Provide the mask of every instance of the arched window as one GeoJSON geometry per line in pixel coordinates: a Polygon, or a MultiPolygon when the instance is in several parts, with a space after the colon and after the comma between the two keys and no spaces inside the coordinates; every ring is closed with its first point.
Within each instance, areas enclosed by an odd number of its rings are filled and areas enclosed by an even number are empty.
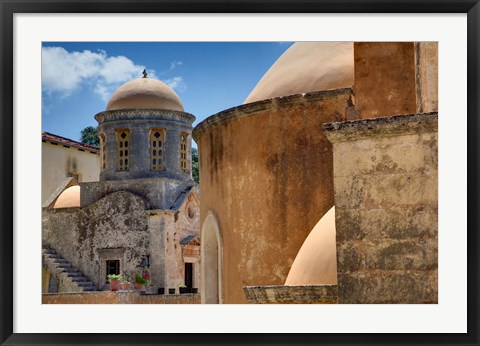
{"type": "Polygon", "coordinates": [[[117,132],[117,147],[118,171],[129,171],[129,159],[130,131],[127,129],[118,129],[117,132]]]}
{"type": "Polygon", "coordinates": [[[104,170],[106,167],[106,142],[104,133],[100,133],[99,136],[100,140],[101,152],[101,170],[104,170]]]}
{"type": "Polygon", "coordinates": [[[165,150],[164,146],[165,140],[165,129],[150,129],[150,170],[165,170],[165,150]]]}
{"type": "Polygon", "coordinates": [[[184,132],[183,131],[180,135],[180,167],[181,171],[185,173],[189,173],[188,167],[187,164],[187,145],[188,133],[184,132]]]}

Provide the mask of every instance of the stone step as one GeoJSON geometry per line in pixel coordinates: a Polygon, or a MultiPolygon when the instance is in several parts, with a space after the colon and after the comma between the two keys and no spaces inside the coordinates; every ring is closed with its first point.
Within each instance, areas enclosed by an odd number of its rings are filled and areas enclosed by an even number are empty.
{"type": "Polygon", "coordinates": [[[78,282],[77,285],[81,287],[94,287],[94,284],[92,282],[88,281],[84,282],[78,282]]]}
{"type": "Polygon", "coordinates": [[[65,268],[61,268],[63,272],[71,274],[69,273],[79,273],[81,277],[83,275],[76,269],[72,267],[63,267],[65,268]]]}
{"type": "Polygon", "coordinates": [[[62,258],[56,258],[52,260],[54,261],[52,262],[60,264],[61,263],[69,263],[68,261],[62,258]]]}
{"type": "Polygon", "coordinates": [[[43,255],[44,255],[46,260],[52,265],[61,270],[62,273],[66,274],[67,278],[68,276],[72,282],[83,291],[97,291],[97,287],[68,261],[59,254],[53,249],[46,246],[42,250],[43,255]]]}
{"type": "Polygon", "coordinates": [[[42,249],[45,253],[49,253],[56,254],[56,250],[47,246],[45,247],[42,248],[42,249]]]}

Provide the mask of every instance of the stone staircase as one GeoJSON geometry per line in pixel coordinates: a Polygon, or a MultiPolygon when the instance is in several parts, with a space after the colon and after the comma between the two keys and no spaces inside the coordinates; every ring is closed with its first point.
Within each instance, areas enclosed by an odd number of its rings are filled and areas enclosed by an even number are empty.
{"type": "Polygon", "coordinates": [[[44,264],[50,272],[51,274],[55,275],[62,284],[62,291],[70,292],[74,292],[97,291],[97,286],[86,277],[67,260],[62,257],[56,250],[48,246],[44,246],[42,249],[42,255],[44,264]]]}

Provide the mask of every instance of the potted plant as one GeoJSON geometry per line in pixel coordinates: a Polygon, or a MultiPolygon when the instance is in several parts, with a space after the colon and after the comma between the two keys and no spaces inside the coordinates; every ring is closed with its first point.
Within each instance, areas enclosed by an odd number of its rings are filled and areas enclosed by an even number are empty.
{"type": "Polygon", "coordinates": [[[111,291],[118,291],[120,287],[120,281],[122,278],[122,274],[109,274],[108,276],[107,274],[107,279],[110,284],[110,287],[111,291]]]}
{"type": "Polygon", "coordinates": [[[181,294],[185,294],[187,289],[187,286],[183,284],[179,285],[179,293],[181,294]]]}
{"type": "Polygon", "coordinates": [[[165,288],[163,287],[159,287],[158,289],[158,293],[159,295],[163,295],[165,292],[165,288]]]}
{"type": "Polygon", "coordinates": [[[147,273],[142,274],[144,275],[136,274],[135,277],[135,286],[137,290],[141,290],[143,287],[143,286],[147,284],[149,279],[149,274],[147,273]]]}
{"type": "Polygon", "coordinates": [[[169,294],[175,294],[175,288],[169,288],[169,294]]]}
{"type": "Polygon", "coordinates": [[[195,294],[198,293],[198,288],[192,288],[191,290],[193,290],[190,292],[195,294]]]}
{"type": "Polygon", "coordinates": [[[122,290],[127,290],[125,291],[129,290],[130,286],[130,282],[126,280],[124,280],[123,282],[122,280],[121,287],[122,285],[122,290]]]}

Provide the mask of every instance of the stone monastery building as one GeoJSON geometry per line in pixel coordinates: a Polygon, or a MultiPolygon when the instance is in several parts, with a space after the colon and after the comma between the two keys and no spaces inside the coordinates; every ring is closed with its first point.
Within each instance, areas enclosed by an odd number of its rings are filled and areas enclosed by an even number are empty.
{"type": "Polygon", "coordinates": [[[105,111],[95,115],[101,140],[99,181],[85,182],[69,187],[52,199],[43,212],[44,280],[44,292],[78,292],[107,288],[106,275],[111,274],[122,274],[132,280],[135,274],[149,273],[151,289],[166,287],[177,288],[182,284],[192,287],[199,286],[199,205],[198,196],[191,175],[191,133],[194,116],[185,112],[178,96],[165,83],[145,77],[125,83],[113,94],[105,111]]]}
{"type": "MultiPolygon", "coordinates": [[[[44,293],[55,284],[65,292],[76,287],[47,252],[52,248],[82,273],[89,282],[83,288],[102,289],[107,272],[114,270],[130,275],[141,270],[150,272],[153,287],[176,287],[190,276],[193,287],[198,287],[202,303],[434,303],[438,301],[438,129],[438,50],[435,42],[299,42],[290,47],[266,73],[242,105],[222,111],[204,120],[192,131],[193,116],[185,112],[177,95],[161,82],[148,78],[133,80],[120,87],[112,96],[106,110],[95,116],[102,143],[100,151],[101,163],[99,181],[80,183],[71,193],[79,197],[76,205],[62,204],[70,188],[53,199],[43,210],[44,293]],[[200,183],[198,194],[191,179],[191,144],[192,134],[199,147],[200,183]]],[[[44,302],[58,302],[54,296],[44,295],[44,302]]]]}

